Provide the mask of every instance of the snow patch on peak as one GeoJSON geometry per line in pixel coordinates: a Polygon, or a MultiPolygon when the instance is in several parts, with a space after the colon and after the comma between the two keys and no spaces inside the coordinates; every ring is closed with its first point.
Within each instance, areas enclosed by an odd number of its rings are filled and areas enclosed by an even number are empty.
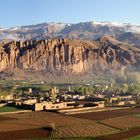
{"type": "Polygon", "coordinates": [[[122,27],[129,24],[126,23],[122,23],[114,22],[99,22],[93,21],[92,24],[95,25],[108,26],[122,27]]]}
{"type": "Polygon", "coordinates": [[[10,28],[10,31],[16,31],[21,29],[21,27],[19,26],[15,27],[10,28]]]}
{"type": "Polygon", "coordinates": [[[103,26],[114,27],[118,28],[116,27],[121,28],[126,32],[140,33],[140,26],[131,24],[129,23],[125,23],[111,22],[98,22],[95,21],[91,22],[93,25],[94,26],[103,26]]]}
{"type": "Polygon", "coordinates": [[[1,28],[0,27],[0,31],[3,31],[7,29],[1,28]]]}

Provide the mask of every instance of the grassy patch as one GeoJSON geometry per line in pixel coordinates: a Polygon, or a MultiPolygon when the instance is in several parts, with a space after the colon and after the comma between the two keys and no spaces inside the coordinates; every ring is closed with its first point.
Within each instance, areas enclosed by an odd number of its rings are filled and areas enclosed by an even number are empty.
{"type": "Polygon", "coordinates": [[[0,113],[5,112],[10,112],[19,111],[23,109],[19,109],[15,107],[5,106],[1,107],[0,108],[0,113]]]}
{"type": "Polygon", "coordinates": [[[135,114],[137,115],[133,115],[136,117],[140,118],[140,114],[135,114]]]}
{"type": "Polygon", "coordinates": [[[132,137],[131,137],[126,140],[140,140],[140,135],[132,137]]]}

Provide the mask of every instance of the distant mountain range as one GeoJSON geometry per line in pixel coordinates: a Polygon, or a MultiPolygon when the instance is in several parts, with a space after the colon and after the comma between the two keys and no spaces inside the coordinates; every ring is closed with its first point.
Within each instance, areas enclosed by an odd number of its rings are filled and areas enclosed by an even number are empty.
{"type": "Polygon", "coordinates": [[[92,40],[96,40],[105,35],[109,35],[112,36],[118,40],[122,42],[128,43],[134,45],[140,45],[140,26],[127,23],[119,24],[120,23],[106,22],[82,22],[80,23],[75,24],[61,23],[45,23],[33,25],[25,26],[14,27],[9,29],[6,29],[0,28],[0,38],[1,40],[5,39],[16,40],[38,40],[54,38],[62,38],[73,39],[92,40]]]}

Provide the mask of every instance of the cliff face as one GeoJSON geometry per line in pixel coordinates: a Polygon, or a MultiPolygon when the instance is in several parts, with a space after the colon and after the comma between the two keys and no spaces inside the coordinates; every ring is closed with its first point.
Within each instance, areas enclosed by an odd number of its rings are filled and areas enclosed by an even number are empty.
{"type": "Polygon", "coordinates": [[[45,40],[41,41],[11,42],[6,44],[2,46],[1,52],[0,55],[0,71],[2,71],[7,68],[16,68],[33,70],[38,71],[42,70],[56,72],[54,71],[61,72],[74,72],[79,73],[83,72],[87,70],[92,66],[94,58],[94,53],[91,51],[90,53],[90,46],[83,45],[76,41],[77,45],[73,45],[76,43],[72,41],[70,44],[68,40],[63,40],[57,39],[55,40],[45,40]],[[71,43],[75,43],[73,44],[71,46],[71,43]]]}
{"type": "Polygon", "coordinates": [[[131,46],[126,45],[121,43],[110,37],[103,37],[96,41],[85,41],[75,40],[55,39],[45,40],[37,41],[39,40],[32,41],[18,42],[14,41],[10,42],[0,42],[0,70],[1,72],[7,69],[18,68],[24,70],[39,71],[63,73],[84,73],[91,69],[94,71],[102,70],[103,71],[107,69],[119,69],[127,65],[132,65],[139,66],[140,50],[131,46]]]}

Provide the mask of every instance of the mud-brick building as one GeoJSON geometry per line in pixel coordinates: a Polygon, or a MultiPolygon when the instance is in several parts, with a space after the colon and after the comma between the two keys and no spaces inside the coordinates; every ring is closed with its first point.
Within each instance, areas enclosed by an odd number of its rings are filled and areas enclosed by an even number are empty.
{"type": "Polygon", "coordinates": [[[57,103],[47,102],[43,102],[41,103],[37,103],[33,104],[33,110],[35,111],[50,110],[54,110],[63,109],[72,108],[73,106],[72,107],[73,102],[67,102],[57,103]]]}

